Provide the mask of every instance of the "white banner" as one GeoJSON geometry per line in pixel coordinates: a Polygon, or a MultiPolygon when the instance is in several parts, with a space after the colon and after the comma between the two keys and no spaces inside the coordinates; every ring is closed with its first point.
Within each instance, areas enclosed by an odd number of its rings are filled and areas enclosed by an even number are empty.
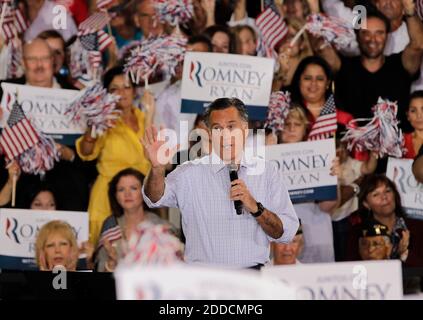
{"type": "Polygon", "coordinates": [[[0,209],[0,268],[11,269],[35,269],[35,245],[36,237],[40,228],[49,221],[56,220],[61,220],[65,221],[71,225],[77,238],[78,244],[88,240],[88,212],[58,211],[28,210],[22,209],[0,209]]]}
{"type": "Polygon", "coordinates": [[[244,300],[273,299],[277,300],[284,299],[292,299],[294,292],[281,283],[270,280],[263,279],[258,271],[236,271],[230,270],[212,269],[208,267],[201,267],[182,264],[171,266],[130,266],[120,265],[115,273],[117,294],[117,298],[121,300],[244,300]]]}
{"type": "Polygon", "coordinates": [[[12,106],[15,101],[15,93],[18,92],[18,100],[22,105],[23,110],[28,118],[30,118],[41,131],[52,136],[58,142],[71,145],[75,139],[85,132],[86,126],[84,122],[77,124],[71,123],[70,117],[64,114],[67,107],[77,96],[81,92],[76,90],[57,89],[49,88],[35,87],[27,85],[21,85],[9,83],[2,83],[3,94],[1,102],[1,107],[3,111],[3,116],[0,122],[0,127],[4,127],[10,113],[12,106]]]}
{"type": "Polygon", "coordinates": [[[362,261],[313,264],[282,265],[262,268],[261,272],[263,276],[275,278],[295,290],[296,299],[301,300],[383,300],[402,299],[403,295],[401,260],[384,260],[382,261],[362,261]]]}
{"type": "Polygon", "coordinates": [[[211,102],[218,98],[231,97],[239,98],[247,107],[250,119],[265,119],[270,96],[274,69],[274,59],[231,54],[187,52],[184,62],[181,94],[182,100],[182,104],[181,111],[187,113],[203,113],[205,107],[211,102]]]}
{"type": "Polygon", "coordinates": [[[336,199],[337,195],[337,177],[330,175],[330,169],[332,166],[332,162],[336,155],[334,139],[327,139],[325,140],[310,141],[297,143],[281,144],[266,146],[266,160],[274,162],[282,174],[284,179],[285,184],[288,189],[292,202],[302,202],[318,200],[329,200],[336,199]]]}
{"type": "Polygon", "coordinates": [[[398,159],[389,157],[388,162],[386,176],[392,180],[396,185],[401,197],[402,205],[408,215],[412,218],[423,219],[423,184],[416,181],[412,172],[412,167],[413,159],[398,159]]]}

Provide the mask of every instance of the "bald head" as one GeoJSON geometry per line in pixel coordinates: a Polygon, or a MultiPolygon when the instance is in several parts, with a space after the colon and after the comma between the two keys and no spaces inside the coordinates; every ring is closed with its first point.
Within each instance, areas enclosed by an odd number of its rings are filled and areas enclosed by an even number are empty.
{"type": "Polygon", "coordinates": [[[46,40],[37,38],[27,43],[23,47],[23,54],[25,70],[25,74],[26,80],[29,85],[43,87],[52,87],[53,83],[53,75],[54,71],[53,66],[53,55],[51,50],[46,40]]]}

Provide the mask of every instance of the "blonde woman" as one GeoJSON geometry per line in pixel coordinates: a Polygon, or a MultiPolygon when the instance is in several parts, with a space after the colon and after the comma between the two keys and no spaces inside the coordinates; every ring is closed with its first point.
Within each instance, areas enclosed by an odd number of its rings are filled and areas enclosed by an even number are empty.
{"type": "Polygon", "coordinates": [[[39,231],[36,241],[36,254],[35,256],[37,265],[41,271],[49,271],[59,265],[64,267],[68,271],[75,271],[77,266],[79,254],[82,253],[87,253],[87,267],[91,268],[91,259],[93,251],[93,247],[86,242],[82,244],[81,248],[78,247],[74,231],[68,223],[58,220],[53,220],[44,225],[39,231]]]}

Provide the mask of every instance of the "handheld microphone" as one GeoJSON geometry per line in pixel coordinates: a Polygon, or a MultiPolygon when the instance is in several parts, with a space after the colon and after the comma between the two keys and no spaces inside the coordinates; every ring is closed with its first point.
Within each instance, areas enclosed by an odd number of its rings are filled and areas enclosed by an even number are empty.
{"type": "MultiPolygon", "coordinates": [[[[238,175],[237,172],[238,168],[236,164],[232,163],[229,165],[229,169],[230,177],[231,182],[238,179],[238,175]]],[[[242,213],[242,202],[239,200],[235,200],[234,203],[234,205],[237,215],[241,215],[242,213]]]]}

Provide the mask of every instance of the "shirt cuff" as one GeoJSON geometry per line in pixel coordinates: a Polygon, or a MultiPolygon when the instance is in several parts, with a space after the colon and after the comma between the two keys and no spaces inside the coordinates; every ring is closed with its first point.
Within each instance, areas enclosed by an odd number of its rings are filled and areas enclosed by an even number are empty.
{"type": "Polygon", "coordinates": [[[150,209],[151,208],[157,208],[162,206],[162,201],[166,192],[166,185],[165,183],[165,188],[164,192],[162,196],[157,202],[153,202],[147,197],[145,193],[144,186],[142,188],[142,194],[144,201],[150,209]]]}

